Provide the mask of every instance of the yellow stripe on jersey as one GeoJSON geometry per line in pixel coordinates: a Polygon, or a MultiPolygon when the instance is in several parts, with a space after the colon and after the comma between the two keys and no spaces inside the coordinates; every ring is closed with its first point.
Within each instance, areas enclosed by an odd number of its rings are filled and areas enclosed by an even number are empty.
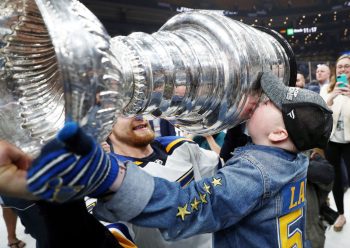
{"type": "Polygon", "coordinates": [[[170,143],[166,146],[166,152],[169,153],[172,148],[173,147],[177,144],[183,141],[187,141],[194,142],[190,139],[184,138],[181,138],[177,139],[170,143]]]}
{"type": "Polygon", "coordinates": [[[118,241],[121,246],[121,247],[128,248],[137,248],[137,247],[133,242],[128,239],[122,234],[116,230],[114,229],[109,229],[109,230],[118,241]]]}
{"type": "Polygon", "coordinates": [[[180,183],[182,188],[183,187],[184,187],[190,183],[194,178],[193,168],[192,168],[188,171],[178,179],[176,181],[180,183]]]}
{"type": "Polygon", "coordinates": [[[183,188],[187,186],[187,185],[191,183],[191,181],[195,180],[194,179],[194,176],[192,175],[189,179],[182,187],[183,188]]]}

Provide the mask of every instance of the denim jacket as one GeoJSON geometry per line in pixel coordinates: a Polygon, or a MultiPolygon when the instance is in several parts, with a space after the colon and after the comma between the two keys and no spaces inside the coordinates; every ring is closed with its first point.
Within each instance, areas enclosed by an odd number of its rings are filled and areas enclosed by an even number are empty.
{"type": "Polygon", "coordinates": [[[129,221],[137,225],[159,228],[165,239],[179,239],[202,233],[214,232],[214,247],[290,247],[294,244],[298,247],[303,247],[305,242],[305,191],[308,160],[304,155],[291,153],[279,148],[256,145],[250,145],[236,149],[233,157],[214,176],[193,182],[183,189],[178,182],[170,182],[160,178],[154,178],[138,169],[130,163],[127,168],[127,172],[122,185],[116,194],[108,201],[99,201],[95,210],[98,217],[112,222],[119,220],[129,221]]]}

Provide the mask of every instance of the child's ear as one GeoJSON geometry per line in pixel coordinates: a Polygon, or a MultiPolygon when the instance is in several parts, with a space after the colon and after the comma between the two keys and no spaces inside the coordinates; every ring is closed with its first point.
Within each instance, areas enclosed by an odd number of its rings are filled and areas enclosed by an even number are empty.
{"type": "Polygon", "coordinates": [[[276,128],[274,131],[270,132],[269,136],[268,134],[268,138],[271,142],[275,143],[273,142],[280,142],[286,140],[288,137],[288,131],[287,133],[286,129],[282,128],[276,128]]]}

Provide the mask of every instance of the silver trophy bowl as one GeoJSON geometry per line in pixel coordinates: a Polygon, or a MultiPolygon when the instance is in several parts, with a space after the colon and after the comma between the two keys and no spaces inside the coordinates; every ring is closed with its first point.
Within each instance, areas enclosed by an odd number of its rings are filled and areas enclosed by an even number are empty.
{"type": "Polygon", "coordinates": [[[288,43],[276,33],[267,29],[257,29],[226,17],[212,11],[193,11],[176,15],[161,27],[159,31],[152,34],[133,33],[128,36],[118,36],[111,39],[97,18],[77,0],[3,0],[0,4],[0,137],[16,145],[26,152],[35,155],[45,143],[52,139],[66,121],[76,121],[88,133],[101,142],[109,134],[116,117],[121,114],[126,115],[143,114],[166,118],[182,129],[196,134],[211,134],[236,125],[247,118],[250,109],[254,108],[249,97],[260,94],[259,78],[262,72],[271,70],[286,84],[295,81],[296,74],[294,56],[288,43]]]}
{"type": "Polygon", "coordinates": [[[110,51],[110,38],[102,25],[95,16],[78,1],[64,0],[49,1],[45,0],[5,0],[0,3],[0,92],[1,96],[0,105],[0,139],[5,139],[21,148],[26,152],[34,155],[40,150],[41,146],[54,137],[58,130],[63,127],[65,121],[77,121],[90,134],[98,140],[104,139],[111,129],[115,116],[129,100],[125,91],[130,91],[127,83],[123,78],[119,63],[110,51]]]}

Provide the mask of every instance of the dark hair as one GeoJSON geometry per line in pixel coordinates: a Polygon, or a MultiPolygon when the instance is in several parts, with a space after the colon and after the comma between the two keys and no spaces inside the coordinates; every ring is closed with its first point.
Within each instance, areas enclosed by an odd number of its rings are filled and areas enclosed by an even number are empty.
{"type": "Polygon", "coordinates": [[[301,71],[297,71],[297,74],[300,74],[304,76],[305,79],[305,74],[301,71]]]}

